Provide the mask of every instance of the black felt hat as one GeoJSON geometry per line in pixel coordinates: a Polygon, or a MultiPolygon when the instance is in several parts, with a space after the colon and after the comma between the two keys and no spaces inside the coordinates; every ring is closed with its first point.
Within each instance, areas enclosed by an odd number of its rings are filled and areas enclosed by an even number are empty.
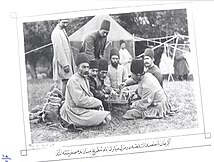
{"type": "Polygon", "coordinates": [[[142,58],[138,58],[140,59],[133,59],[131,63],[131,72],[135,74],[143,74],[144,72],[144,62],[142,58]]]}
{"type": "Polygon", "coordinates": [[[88,55],[84,52],[80,53],[78,53],[75,58],[75,63],[77,67],[82,63],[89,63],[89,60],[88,55]]]}
{"type": "Polygon", "coordinates": [[[100,59],[98,62],[98,70],[101,71],[103,70],[108,71],[108,61],[104,59],[100,59]]]}
{"type": "Polygon", "coordinates": [[[110,29],[110,21],[106,20],[103,20],[100,28],[101,30],[105,30],[109,31],[110,29]]]}
{"type": "Polygon", "coordinates": [[[153,59],[154,57],[154,50],[150,48],[147,48],[144,53],[144,56],[148,56],[153,59]]]}
{"type": "Polygon", "coordinates": [[[119,50],[114,48],[112,49],[111,49],[110,54],[110,58],[114,55],[118,55],[116,56],[120,57],[119,54],[119,50]]]}
{"type": "Polygon", "coordinates": [[[90,60],[89,67],[90,65],[90,69],[94,69],[94,68],[98,69],[98,61],[96,60],[90,60]]]}

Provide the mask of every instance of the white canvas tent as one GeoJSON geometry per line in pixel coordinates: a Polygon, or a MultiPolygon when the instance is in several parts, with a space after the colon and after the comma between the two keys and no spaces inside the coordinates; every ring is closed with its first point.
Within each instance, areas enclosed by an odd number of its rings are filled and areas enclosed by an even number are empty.
{"type": "Polygon", "coordinates": [[[108,41],[105,52],[105,57],[108,59],[109,52],[111,48],[118,48],[119,50],[119,42],[121,39],[125,40],[127,47],[127,48],[133,57],[134,55],[134,37],[127,31],[121,26],[111,17],[108,15],[99,15],[94,17],[88,22],[78,30],[71,35],[69,37],[69,41],[70,41],[75,53],[79,52],[77,51],[88,34],[89,34],[95,31],[99,30],[100,27],[103,20],[105,19],[110,21],[110,29],[109,33],[107,37],[107,41],[108,41]]]}

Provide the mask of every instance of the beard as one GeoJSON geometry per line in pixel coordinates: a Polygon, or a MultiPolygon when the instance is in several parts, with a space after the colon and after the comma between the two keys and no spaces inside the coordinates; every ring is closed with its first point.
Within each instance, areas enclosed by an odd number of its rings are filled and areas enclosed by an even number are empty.
{"type": "Polygon", "coordinates": [[[79,71],[79,74],[83,77],[87,77],[89,72],[87,71],[79,71]]]}
{"type": "Polygon", "coordinates": [[[92,79],[96,78],[96,75],[91,74],[87,75],[91,78],[94,78],[92,79]]]}
{"type": "Polygon", "coordinates": [[[119,63],[117,62],[113,62],[111,63],[113,67],[117,68],[119,63]]]}

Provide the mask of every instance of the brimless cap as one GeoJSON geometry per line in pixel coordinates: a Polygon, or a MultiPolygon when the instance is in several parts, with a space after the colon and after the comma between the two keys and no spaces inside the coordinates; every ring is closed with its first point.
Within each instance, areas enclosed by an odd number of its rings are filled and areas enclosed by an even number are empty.
{"type": "Polygon", "coordinates": [[[90,69],[94,69],[94,68],[98,69],[98,61],[96,60],[91,60],[89,64],[90,68],[90,69]]]}
{"type": "Polygon", "coordinates": [[[82,63],[89,63],[88,55],[84,52],[76,54],[75,61],[75,63],[77,67],[82,63]]]}
{"type": "Polygon", "coordinates": [[[103,20],[102,24],[101,25],[100,29],[103,30],[109,31],[110,29],[110,21],[106,20],[103,20]]]}
{"type": "Polygon", "coordinates": [[[153,59],[154,57],[154,50],[150,48],[147,48],[144,53],[144,56],[148,56],[153,59]]]}
{"type": "Polygon", "coordinates": [[[108,61],[104,59],[100,59],[98,62],[98,71],[100,71],[105,70],[103,71],[108,71],[108,61]]]}
{"type": "Polygon", "coordinates": [[[116,56],[120,57],[119,54],[119,53],[118,49],[113,48],[112,50],[111,48],[110,55],[110,60],[113,55],[118,55],[116,56]]]}
{"type": "Polygon", "coordinates": [[[144,70],[144,62],[142,58],[138,58],[140,59],[133,59],[131,63],[131,72],[134,74],[143,74],[144,70]]]}

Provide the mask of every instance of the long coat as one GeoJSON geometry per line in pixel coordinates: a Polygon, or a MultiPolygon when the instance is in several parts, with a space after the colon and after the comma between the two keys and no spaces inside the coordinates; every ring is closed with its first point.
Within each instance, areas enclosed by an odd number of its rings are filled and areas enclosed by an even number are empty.
{"type": "Polygon", "coordinates": [[[96,78],[92,78],[88,76],[89,83],[90,87],[90,91],[92,92],[93,96],[101,100],[102,101],[104,101],[105,97],[105,94],[102,90],[101,86],[100,85],[99,90],[95,79],[96,78]]]}
{"type": "MultiPolygon", "coordinates": [[[[142,116],[152,118],[159,118],[164,117],[164,115],[168,113],[171,109],[168,99],[163,90],[160,84],[156,78],[155,76],[154,76],[150,73],[145,73],[142,80],[138,83],[138,87],[137,92],[141,99],[137,101],[134,102],[132,107],[135,107],[132,109],[127,111],[124,116],[126,118],[132,119],[137,118],[141,118],[142,116]]],[[[129,84],[131,83],[129,80],[129,84]]],[[[132,82],[135,83],[137,82],[132,82]]]]}
{"type": "Polygon", "coordinates": [[[88,35],[85,39],[80,49],[80,52],[84,52],[89,55],[89,59],[95,59],[99,60],[102,56],[103,57],[105,49],[105,45],[106,45],[107,38],[105,36],[104,38],[100,36],[99,31],[95,31],[97,32],[94,32],[88,35]]]}
{"type": "Polygon", "coordinates": [[[180,51],[177,51],[175,56],[174,63],[174,74],[177,75],[181,75],[188,74],[189,72],[189,65],[185,57],[184,58],[184,53],[180,51]]]}
{"type": "Polygon", "coordinates": [[[65,102],[60,110],[60,114],[62,119],[71,124],[74,124],[78,126],[93,126],[98,125],[103,122],[103,121],[110,113],[111,112],[100,110],[98,110],[98,107],[102,106],[102,102],[98,99],[94,97],[90,91],[89,83],[87,79],[82,77],[77,73],[75,73],[69,80],[67,84],[67,87],[65,97],[65,102]]]}
{"type": "Polygon", "coordinates": [[[123,65],[124,66],[126,70],[128,75],[131,75],[131,73],[130,69],[132,57],[128,50],[126,49],[122,49],[122,47],[119,51],[120,57],[120,61],[121,65],[123,65]]]}
{"type": "Polygon", "coordinates": [[[57,24],[57,25],[53,31],[51,37],[51,38],[53,45],[54,56],[53,59],[53,79],[55,80],[68,79],[74,74],[75,66],[73,55],[71,48],[66,31],[59,26],[59,24],[57,24]],[[63,69],[63,67],[67,66],[68,64],[70,72],[69,73],[65,73],[63,69]]]}

